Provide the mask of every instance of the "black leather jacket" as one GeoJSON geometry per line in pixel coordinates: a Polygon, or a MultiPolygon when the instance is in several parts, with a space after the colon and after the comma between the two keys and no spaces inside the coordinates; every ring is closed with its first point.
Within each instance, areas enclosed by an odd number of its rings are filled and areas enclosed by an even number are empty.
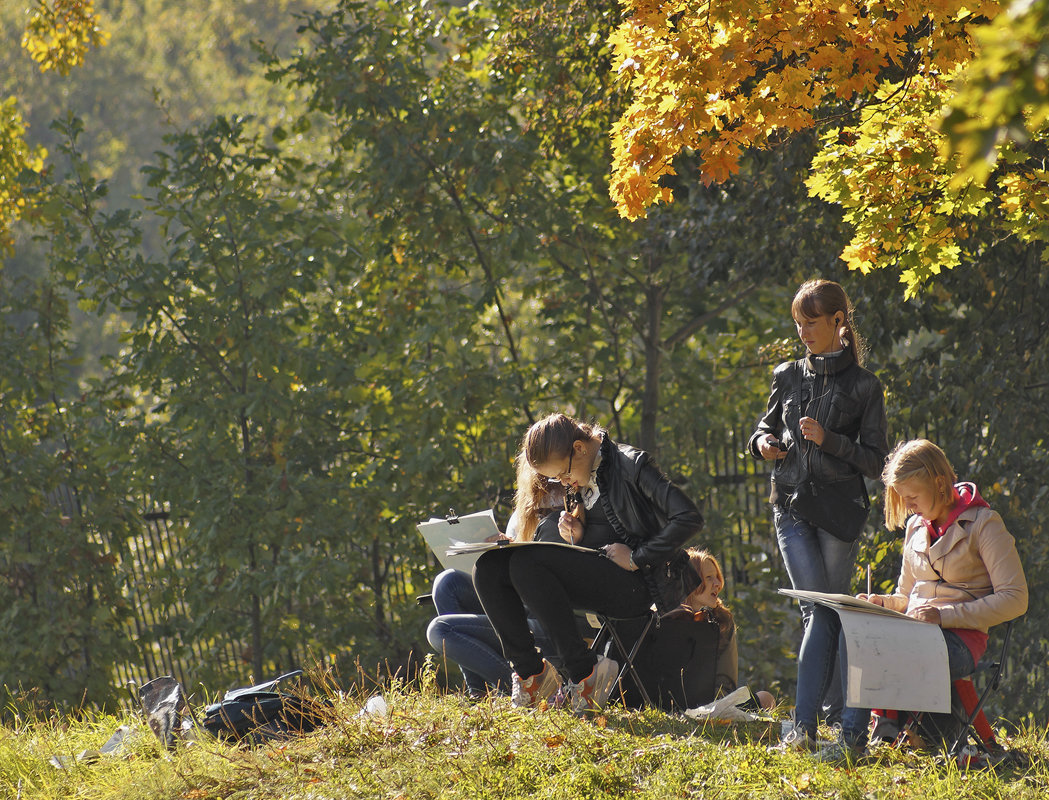
{"type": "Polygon", "coordinates": [[[873,480],[879,479],[888,453],[887,427],[882,386],[874,374],[856,364],[850,349],[835,356],[809,356],[804,359],[780,364],[775,370],[767,408],[748,444],[748,449],[755,458],[762,459],[757,440],[770,433],[787,446],[786,456],[773,463],[771,503],[781,502],[809,475],[820,483],[832,483],[861,474],[873,480]],[[824,427],[825,435],[821,447],[801,436],[799,421],[802,416],[812,417],[824,427]]]}
{"type": "Polygon", "coordinates": [[[601,446],[601,460],[596,477],[603,509],[618,537],[631,548],[633,561],[645,574],[657,603],[663,602],[670,577],[666,568],[674,562],[680,570],[682,559],[688,564],[683,552],[685,544],[702,530],[704,520],[697,506],[656,465],[647,452],[622,444],[616,444],[606,435],[601,446]]]}

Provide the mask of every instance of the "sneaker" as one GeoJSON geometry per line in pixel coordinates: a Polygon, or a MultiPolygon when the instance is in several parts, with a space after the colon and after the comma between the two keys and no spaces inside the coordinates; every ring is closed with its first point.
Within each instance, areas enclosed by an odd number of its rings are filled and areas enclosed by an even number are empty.
{"type": "Polygon", "coordinates": [[[525,679],[520,678],[516,673],[512,673],[512,685],[511,702],[513,707],[536,707],[545,702],[549,703],[550,699],[559,691],[562,682],[560,675],[550,662],[544,659],[542,672],[525,679]]]}
{"type": "Polygon", "coordinates": [[[578,683],[568,682],[568,697],[570,706],[573,712],[580,713],[589,710],[599,710],[604,707],[619,675],[619,666],[617,662],[606,657],[598,656],[598,660],[590,675],[578,683]]]}
{"type": "Polygon", "coordinates": [[[885,743],[891,745],[895,745],[900,736],[901,730],[899,723],[896,719],[877,714],[873,714],[870,736],[871,743],[885,743]]]}
{"type": "Polygon", "coordinates": [[[797,751],[815,753],[819,751],[820,747],[818,740],[802,728],[794,726],[783,738],[778,744],[771,748],[772,751],[781,753],[797,751]]]}
{"type": "Polygon", "coordinates": [[[865,746],[847,743],[840,735],[836,740],[822,744],[815,755],[816,760],[825,763],[843,763],[854,764],[864,755],[866,750],[865,746]]]}

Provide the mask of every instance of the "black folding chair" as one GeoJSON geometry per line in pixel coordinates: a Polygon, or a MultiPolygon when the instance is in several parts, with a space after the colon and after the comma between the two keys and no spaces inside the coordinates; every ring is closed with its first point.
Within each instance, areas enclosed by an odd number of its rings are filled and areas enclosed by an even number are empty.
{"type": "Polygon", "coordinates": [[[651,630],[658,625],[660,615],[656,609],[652,608],[647,615],[627,618],[614,618],[608,615],[594,614],[600,625],[591,645],[592,652],[601,654],[616,661],[620,665],[615,684],[620,685],[625,675],[630,674],[645,705],[652,706],[653,702],[635,666],[634,662],[651,630]],[[630,635],[634,640],[632,645],[628,646],[617,626],[624,626],[630,628],[630,635]],[[641,631],[636,631],[639,624],[641,631]]]}
{"type": "Polygon", "coordinates": [[[1005,666],[1013,627],[1015,620],[1006,623],[1001,646],[997,659],[990,662],[982,660],[973,676],[954,682],[954,690],[959,696],[966,715],[962,729],[952,743],[947,754],[952,758],[957,758],[968,744],[972,744],[985,753],[997,746],[993,733],[983,711],[984,704],[992,692],[996,692],[1005,673],[1005,666]],[[971,679],[982,673],[990,674],[988,679],[974,706],[969,698],[975,697],[975,685],[971,679]]]}
{"type": "Polygon", "coordinates": [[[940,740],[948,757],[954,759],[959,757],[966,746],[974,746],[983,756],[990,756],[993,751],[1000,750],[983,710],[986,701],[993,691],[997,691],[1005,674],[1005,666],[1015,620],[1005,624],[1001,647],[996,658],[981,660],[972,676],[951,682],[951,714],[932,714],[921,712],[909,714],[896,740],[896,746],[912,740],[913,734],[920,740],[932,745],[931,739],[940,740]],[[974,679],[987,676],[983,691],[977,696],[974,679]]]}

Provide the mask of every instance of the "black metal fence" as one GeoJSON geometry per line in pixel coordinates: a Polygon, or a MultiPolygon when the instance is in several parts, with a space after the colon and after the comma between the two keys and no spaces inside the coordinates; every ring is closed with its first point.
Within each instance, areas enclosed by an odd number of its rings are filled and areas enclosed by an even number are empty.
{"type": "MultiPolygon", "coordinates": [[[[775,587],[790,585],[775,540],[768,503],[768,465],[744,454],[749,429],[740,425],[735,431],[713,431],[697,447],[693,465],[696,484],[705,483],[702,500],[707,523],[703,543],[720,558],[725,572],[728,594],[736,600],[735,614],[748,628],[741,630],[741,647],[748,646],[746,657],[741,652],[741,679],[744,659],[768,658],[768,668],[754,673],[766,686],[777,684],[789,694],[792,684],[789,666],[801,630],[792,607],[773,596],[775,587]],[[755,598],[764,598],[768,611],[754,611],[755,598]]],[[[117,684],[140,684],[159,675],[172,675],[188,688],[198,686],[199,674],[243,675],[246,666],[243,656],[247,644],[233,634],[215,635],[208,641],[187,640],[183,634],[192,615],[177,586],[164,586],[168,576],[188,573],[180,561],[184,523],[162,508],[145,514],[140,531],[127,544],[128,601],[132,612],[127,631],[137,646],[135,659],[114,666],[117,684]]],[[[387,613],[414,603],[408,566],[394,566],[386,573],[385,584],[379,591],[387,613]]],[[[282,654],[282,661],[308,665],[310,656],[305,647],[282,654]]],[[[69,513],[76,513],[76,497],[53,497],[69,513]]]]}

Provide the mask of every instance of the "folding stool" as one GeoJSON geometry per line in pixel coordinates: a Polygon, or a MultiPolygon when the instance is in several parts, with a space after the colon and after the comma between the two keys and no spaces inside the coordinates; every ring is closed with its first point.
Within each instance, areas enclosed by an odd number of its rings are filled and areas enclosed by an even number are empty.
{"type": "Polygon", "coordinates": [[[990,672],[990,677],[982,693],[977,697],[974,682],[969,678],[954,681],[954,687],[968,716],[961,731],[949,748],[948,755],[953,758],[958,757],[965,746],[974,738],[977,747],[985,753],[997,746],[993,732],[983,711],[984,703],[992,692],[997,690],[1003,677],[1013,627],[1015,620],[1006,623],[1001,647],[997,659],[985,665],[982,661],[977,667],[977,672],[986,671],[990,672]]]}
{"type": "MultiPolygon", "coordinates": [[[[989,723],[983,711],[984,704],[992,692],[997,690],[1003,677],[1014,621],[1006,622],[1001,647],[996,659],[989,662],[981,660],[972,676],[952,681],[952,714],[957,722],[961,724],[961,730],[944,744],[948,757],[957,758],[968,744],[972,743],[985,755],[998,746],[989,723]],[[982,692],[978,696],[972,679],[981,673],[990,673],[990,677],[982,692]]],[[[926,716],[925,711],[909,715],[894,744],[898,746],[908,741],[911,733],[921,726],[926,716]]]]}
{"type": "Polygon", "coordinates": [[[658,625],[660,614],[654,607],[647,614],[639,617],[617,618],[602,614],[594,614],[600,626],[591,646],[591,652],[600,653],[617,661],[620,666],[616,679],[617,686],[628,672],[631,676],[646,706],[652,706],[653,702],[633,663],[651,630],[658,625]],[[641,629],[632,645],[628,648],[616,626],[623,623],[641,624],[641,629]],[[615,655],[610,655],[614,647],[615,655]]]}

